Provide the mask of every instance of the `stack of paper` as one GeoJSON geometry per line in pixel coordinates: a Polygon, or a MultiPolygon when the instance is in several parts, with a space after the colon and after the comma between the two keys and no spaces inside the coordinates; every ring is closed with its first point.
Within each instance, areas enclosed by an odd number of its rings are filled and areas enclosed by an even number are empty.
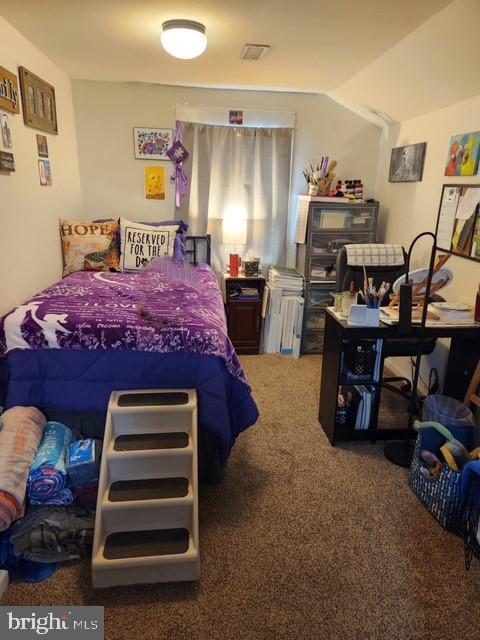
{"type": "Polygon", "coordinates": [[[295,269],[276,266],[272,266],[269,270],[269,281],[273,286],[281,288],[285,291],[283,295],[288,295],[288,293],[293,293],[297,295],[303,291],[303,276],[295,269]]]}
{"type": "Polygon", "coordinates": [[[301,295],[303,291],[303,277],[294,269],[289,269],[281,267],[270,267],[269,272],[269,278],[266,285],[262,313],[264,319],[263,342],[263,353],[274,353],[278,352],[295,357],[299,357],[302,331],[304,299],[301,295]]]}
{"type": "Polygon", "coordinates": [[[473,315],[474,311],[472,307],[466,303],[444,302],[434,302],[429,304],[429,311],[437,315],[439,319],[447,323],[458,324],[464,322],[468,324],[473,322],[473,315]]]}

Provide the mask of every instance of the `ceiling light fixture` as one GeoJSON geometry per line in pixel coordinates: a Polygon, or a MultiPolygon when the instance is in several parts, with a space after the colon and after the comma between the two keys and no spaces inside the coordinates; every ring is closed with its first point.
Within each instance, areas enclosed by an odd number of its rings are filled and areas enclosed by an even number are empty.
{"type": "Polygon", "coordinates": [[[198,57],[205,51],[207,44],[206,30],[204,24],[189,20],[170,20],[163,23],[162,28],[161,42],[166,51],[173,56],[182,59],[192,59],[198,57]]]}

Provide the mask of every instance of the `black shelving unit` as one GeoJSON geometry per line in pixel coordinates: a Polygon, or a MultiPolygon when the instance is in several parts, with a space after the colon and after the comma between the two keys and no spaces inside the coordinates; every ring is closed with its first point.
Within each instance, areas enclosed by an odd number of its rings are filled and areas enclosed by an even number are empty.
{"type": "MultiPolygon", "coordinates": [[[[381,323],[378,327],[349,326],[346,321],[338,319],[330,308],[325,311],[325,333],[320,392],[319,422],[332,445],[340,441],[371,440],[369,441],[398,439],[404,437],[407,424],[407,416],[405,416],[405,428],[379,428],[378,423],[384,364],[384,358],[382,354],[377,380],[353,382],[342,376],[342,356],[345,345],[354,341],[368,341],[404,337],[418,337],[419,327],[413,325],[408,334],[402,333],[397,325],[385,325],[381,323]],[[374,395],[369,428],[360,430],[338,424],[336,419],[339,387],[353,384],[368,385],[374,387],[374,395]]],[[[480,327],[452,326],[426,326],[425,337],[451,338],[450,354],[447,367],[444,392],[448,395],[462,401],[480,355],[480,327]]]]}

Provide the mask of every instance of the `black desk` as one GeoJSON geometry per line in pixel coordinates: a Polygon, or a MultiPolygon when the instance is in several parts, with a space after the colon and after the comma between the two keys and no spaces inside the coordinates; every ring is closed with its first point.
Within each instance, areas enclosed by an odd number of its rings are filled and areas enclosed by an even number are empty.
{"type": "MultiPolygon", "coordinates": [[[[370,340],[394,338],[413,338],[419,335],[419,327],[414,325],[407,334],[400,332],[398,325],[387,325],[381,324],[377,327],[369,327],[349,326],[346,321],[338,319],[331,310],[327,308],[326,313],[325,332],[320,395],[319,422],[333,446],[336,441],[349,440],[397,439],[406,433],[404,429],[377,429],[377,423],[381,392],[381,381],[383,377],[383,357],[381,358],[380,371],[378,382],[367,383],[375,389],[370,424],[370,428],[363,430],[355,430],[351,427],[344,427],[336,424],[338,390],[340,386],[346,386],[354,384],[367,384],[363,382],[346,382],[342,379],[341,362],[344,342],[355,340],[370,340]]],[[[424,336],[431,338],[450,338],[451,342],[444,389],[446,395],[462,400],[480,357],[480,324],[478,327],[466,326],[426,326],[424,336]]],[[[408,419],[405,413],[405,428],[408,419]]]]}

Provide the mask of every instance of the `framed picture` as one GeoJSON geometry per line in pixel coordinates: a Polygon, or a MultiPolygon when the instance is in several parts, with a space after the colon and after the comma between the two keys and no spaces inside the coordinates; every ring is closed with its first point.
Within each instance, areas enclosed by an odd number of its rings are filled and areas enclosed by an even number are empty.
{"type": "Polygon", "coordinates": [[[235,110],[230,110],[229,113],[229,124],[234,125],[243,125],[243,111],[235,110]]]}
{"type": "Polygon", "coordinates": [[[445,176],[471,176],[476,174],[478,168],[480,144],[480,131],[456,135],[451,137],[445,171],[445,176]]]}
{"type": "Polygon", "coordinates": [[[48,148],[47,137],[43,135],[39,134],[36,134],[36,136],[38,155],[42,158],[48,158],[48,148]]]}
{"type": "Polygon", "coordinates": [[[0,171],[15,171],[14,155],[12,153],[0,151],[0,171]]]}
{"type": "Polygon", "coordinates": [[[39,172],[40,182],[41,186],[52,186],[52,182],[51,165],[49,160],[38,160],[39,172]]]}
{"type": "Polygon", "coordinates": [[[44,81],[40,78],[23,67],[19,67],[19,73],[24,123],[28,126],[50,133],[58,134],[58,130],[56,109],[55,92],[54,87],[44,81]]]}
{"type": "Polygon", "coordinates": [[[169,160],[167,153],[168,149],[172,146],[173,140],[173,130],[169,129],[147,128],[134,128],[134,141],[135,159],[162,160],[169,160]]]}
{"type": "Polygon", "coordinates": [[[163,167],[147,166],[145,169],[145,199],[154,199],[165,200],[165,173],[163,167]]]}
{"type": "Polygon", "coordinates": [[[470,259],[480,261],[480,184],[444,184],[443,186],[436,227],[437,245],[440,250],[470,259]]]}
{"type": "Polygon", "coordinates": [[[13,147],[13,144],[8,114],[4,113],[0,113],[0,118],[1,134],[4,148],[9,149],[13,147]]]}
{"type": "Polygon", "coordinates": [[[19,114],[19,104],[18,85],[17,76],[3,67],[0,67],[0,109],[16,114],[19,114]]]}
{"type": "Polygon", "coordinates": [[[390,166],[389,179],[390,182],[408,182],[421,181],[422,179],[426,148],[426,143],[419,143],[417,144],[409,145],[392,149],[390,166]]]}

